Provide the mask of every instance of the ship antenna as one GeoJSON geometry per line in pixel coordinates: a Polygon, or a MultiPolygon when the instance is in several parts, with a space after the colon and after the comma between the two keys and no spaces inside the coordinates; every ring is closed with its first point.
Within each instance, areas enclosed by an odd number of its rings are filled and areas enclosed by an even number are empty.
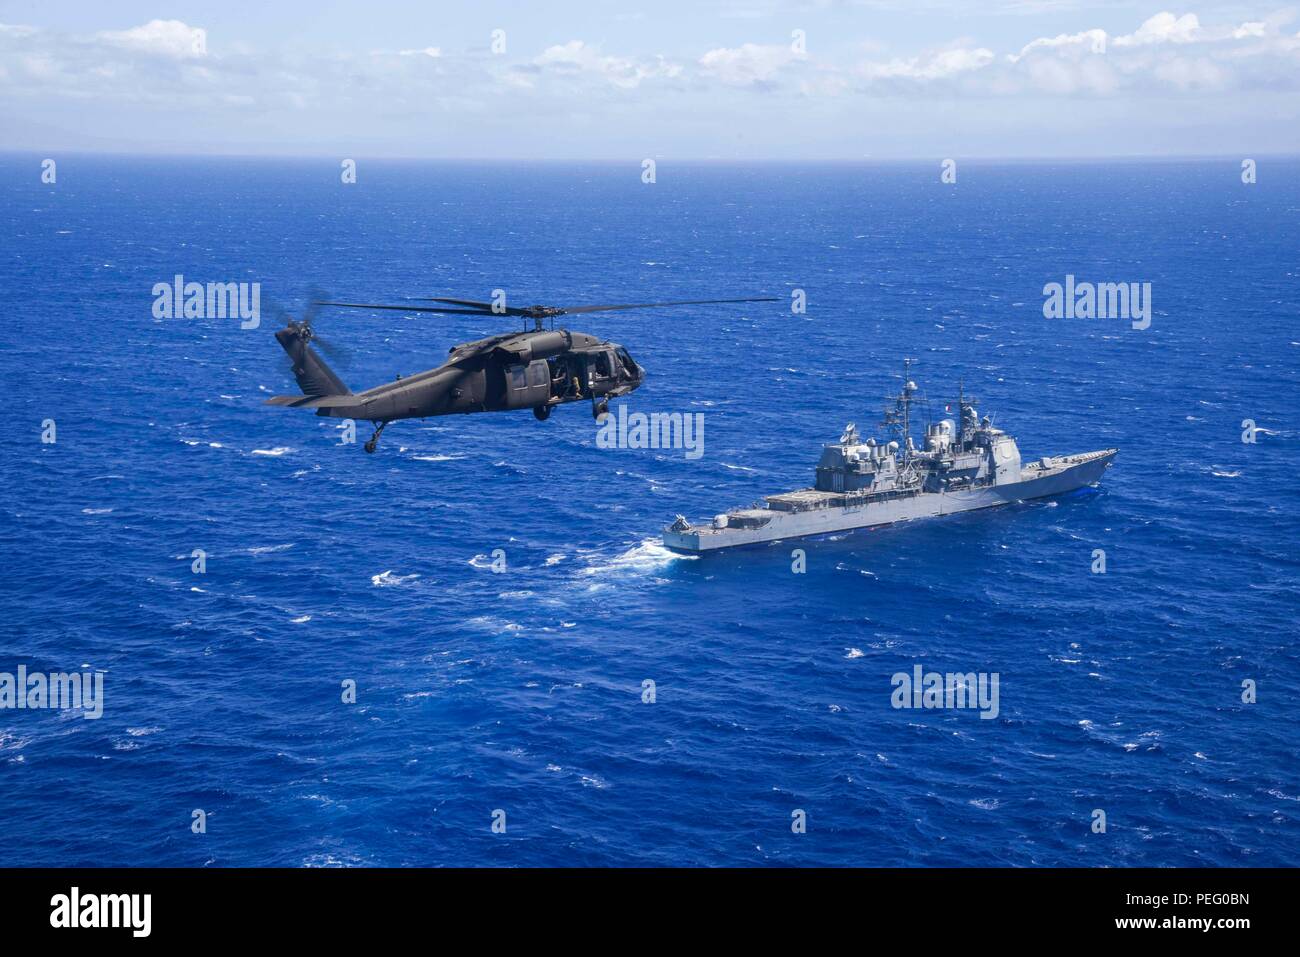
{"type": "Polygon", "coordinates": [[[958,440],[959,448],[964,450],[965,446],[965,427],[964,429],[965,418],[964,377],[959,377],[959,398],[958,421],[958,440]]]}
{"type": "Polygon", "coordinates": [[[910,434],[910,404],[909,379],[911,359],[905,356],[904,361],[904,371],[902,395],[903,405],[904,427],[904,448],[905,450],[907,436],[910,434]]]}
{"type": "Polygon", "coordinates": [[[912,384],[910,378],[910,367],[912,363],[912,358],[904,357],[904,380],[901,398],[903,409],[903,435],[902,450],[905,458],[909,457],[908,443],[910,439],[910,409],[912,390],[912,384]]]}

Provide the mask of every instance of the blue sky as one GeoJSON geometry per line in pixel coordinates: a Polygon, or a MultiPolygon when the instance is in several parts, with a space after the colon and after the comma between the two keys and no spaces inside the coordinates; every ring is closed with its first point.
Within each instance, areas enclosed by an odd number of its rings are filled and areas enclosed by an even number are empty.
{"type": "Polygon", "coordinates": [[[612,2],[276,3],[126,2],[0,3],[0,126],[8,149],[352,156],[584,159],[699,158],[827,159],[1081,156],[1300,153],[1300,10],[1270,2],[1143,3],[1052,0],[669,0],[612,2]]]}

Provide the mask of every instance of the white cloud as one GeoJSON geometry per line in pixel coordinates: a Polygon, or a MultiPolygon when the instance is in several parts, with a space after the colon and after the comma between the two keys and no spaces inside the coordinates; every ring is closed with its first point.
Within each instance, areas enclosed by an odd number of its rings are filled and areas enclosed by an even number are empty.
{"type": "Polygon", "coordinates": [[[1198,17],[1194,14],[1186,14],[1180,17],[1168,12],[1161,12],[1145,21],[1134,34],[1116,37],[1113,41],[1115,46],[1138,46],[1167,43],[1189,43],[1195,41],[1201,29],[1198,17]]]}
{"type": "Polygon", "coordinates": [[[1074,34],[1062,34],[1052,38],[1038,38],[1023,47],[1019,54],[1011,54],[1008,58],[1011,62],[1015,62],[1036,51],[1049,51],[1064,52],[1068,50],[1077,50],[1095,54],[1105,54],[1108,38],[1107,33],[1100,29],[1093,29],[1074,34]]]}
{"type": "Polygon", "coordinates": [[[981,69],[993,61],[995,56],[992,51],[982,48],[957,48],[944,50],[917,57],[899,58],[883,63],[866,63],[861,68],[862,75],[870,79],[887,79],[898,78],[927,81],[945,79],[959,74],[981,69]]]}
{"type": "Polygon", "coordinates": [[[1168,85],[1184,91],[1215,91],[1225,88],[1228,84],[1228,75],[1224,69],[1212,61],[1204,58],[1178,58],[1159,63],[1154,68],[1155,74],[1168,85]]]}
{"type": "MultiPolygon", "coordinates": [[[[899,129],[912,122],[923,135],[979,117],[983,136],[1024,123],[1033,110],[1040,119],[1118,113],[1146,126],[1167,120],[1181,130],[1200,122],[1212,94],[1248,92],[1261,95],[1221,97],[1220,127],[1251,122],[1263,133],[1280,130],[1300,112],[1300,38],[1284,12],[1203,25],[1194,14],[1160,13],[1116,38],[1098,28],[1040,36],[1029,30],[1004,47],[965,38],[928,50],[897,48],[885,53],[845,44],[816,46],[816,57],[796,53],[788,44],[741,43],[682,52],[678,58],[611,50],[576,38],[538,51],[513,39],[509,57],[427,45],[345,54],[227,45],[208,53],[206,31],[175,20],[158,20],[120,31],[78,35],[43,29],[0,25],[0,129],[26,122],[23,144],[38,143],[62,107],[70,137],[92,124],[100,137],[145,140],[151,130],[189,122],[194,142],[206,136],[252,139],[254,143],[362,134],[404,150],[413,124],[398,124],[393,117],[438,117],[429,128],[463,130],[476,148],[513,149],[520,130],[580,133],[560,140],[575,154],[611,143],[619,130],[635,151],[681,136],[733,150],[746,121],[744,144],[757,144],[779,127],[832,139],[836,130],[861,129],[866,115],[899,129]]],[[[1300,135],[1283,131],[1274,140],[1300,145],[1300,135]]]]}
{"type": "Polygon", "coordinates": [[[1103,57],[1093,57],[1076,61],[1065,59],[1035,58],[1027,62],[1024,67],[1028,79],[1028,83],[1011,81],[1010,91],[1044,93],[1061,96],[1092,95],[1106,96],[1117,92],[1122,86],[1124,80],[1123,73],[1103,57]]]}
{"type": "Polygon", "coordinates": [[[1207,27],[1194,15],[1163,12],[1147,19],[1130,34],[1112,37],[1099,28],[1039,37],[1003,54],[966,40],[933,50],[890,57],[867,54],[862,61],[812,59],[786,45],[749,43],[706,50],[693,60],[613,54],[577,38],[519,58],[447,55],[440,46],[383,51],[370,56],[279,55],[237,48],[209,55],[206,31],[177,20],[155,20],[133,28],[78,37],[32,28],[0,25],[0,93],[193,105],[206,97],[256,108],[327,108],[331,101],[415,109],[438,102],[452,107],[481,108],[488,100],[518,97],[528,110],[546,102],[552,110],[610,91],[626,93],[653,83],[683,96],[723,88],[810,100],[834,100],[875,89],[918,98],[929,88],[944,96],[1011,97],[1024,95],[1099,96],[1192,92],[1210,89],[1296,89],[1300,84],[1300,41],[1281,30],[1286,14],[1207,27]],[[436,59],[438,70],[418,69],[418,65],[436,59]]]}
{"type": "Polygon", "coordinates": [[[567,43],[550,47],[533,60],[533,64],[542,69],[570,75],[587,74],[600,77],[616,87],[624,89],[633,89],[649,78],[679,76],[683,69],[661,56],[648,60],[635,58],[604,55],[597,49],[580,40],[572,40],[567,43]]]}
{"type": "Polygon", "coordinates": [[[108,43],[142,52],[180,59],[187,58],[200,58],[207,55],[207,38],[206,29],[191,27],[181,21],[155,19],[143,25],[122,31],[107,31],[97,34],[98,38],[108,43]]]}
{"type": "Polygon", "coordinates": [[[1300,46],[1277,30],[1289,17],[1283,13],[1263,21],[1248,21],[1238,26],[1203,27],[1196,15],[1162,12],[1145,20],[1132,34],[1110,37],[1101,28],[1034,39],[962,90],[974,95],[1044,94],[1062,96],[1096,96],[1218,92],[1233,89],[1296,89],[1300,84],[1300,46]]]}
{"type": "Polygon", "coordinates": [[[806,58],[795,53],[789,45],[760,45],[747,43],[737,48],[721,48],[710,50],[700,57],[698,63],[705,74],[716,78],[729,85],[742,86],[766,83],[787,66],[796,60],[806,58]]]}

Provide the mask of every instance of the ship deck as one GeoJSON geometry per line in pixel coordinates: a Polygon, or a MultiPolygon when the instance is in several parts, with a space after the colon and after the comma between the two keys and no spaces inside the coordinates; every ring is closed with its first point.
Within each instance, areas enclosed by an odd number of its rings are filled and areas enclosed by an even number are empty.
{"type": "Polygon", "coordinates": [[[1061,456],[1046,456],[1039,460],[1022,465],[1021,470],[1022,481],[1050,476],[1076,466],[1088,463],[1107,456],[1112,456],[1119,451],[1115,448],[1061,456]],[[1037,473],[1030,475],[1025,473],[1037,473]]]}
{"type": "Polygon", "coordinates": [[[813,508],[842,504],[846,496],[842,493],[827,492],[812,488],[807,488],[789,492],[766,496],[765,500],[772,509],[783,511],[798,511],[813,508]]]}

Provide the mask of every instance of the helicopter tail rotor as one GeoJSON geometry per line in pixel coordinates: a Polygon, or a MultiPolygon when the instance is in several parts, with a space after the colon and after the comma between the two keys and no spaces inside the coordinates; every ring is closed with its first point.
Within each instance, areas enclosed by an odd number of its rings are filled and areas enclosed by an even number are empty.
{"type": "Polygon", "coordinates": [[[310,345],[314,342],[325,354],[338,361],[344,361],[351,355],[347,350],[321,337],[313,325],[319,310],[318,300],[324,295],[320,289],[312,289],[310,301],[298,321],[281,309],[280,316],[285,319],[285,326],[274,334],[288,357],[292,372],[304,396],[315,398],[326,396],[351,394],[350,390],[310,345]]]}

